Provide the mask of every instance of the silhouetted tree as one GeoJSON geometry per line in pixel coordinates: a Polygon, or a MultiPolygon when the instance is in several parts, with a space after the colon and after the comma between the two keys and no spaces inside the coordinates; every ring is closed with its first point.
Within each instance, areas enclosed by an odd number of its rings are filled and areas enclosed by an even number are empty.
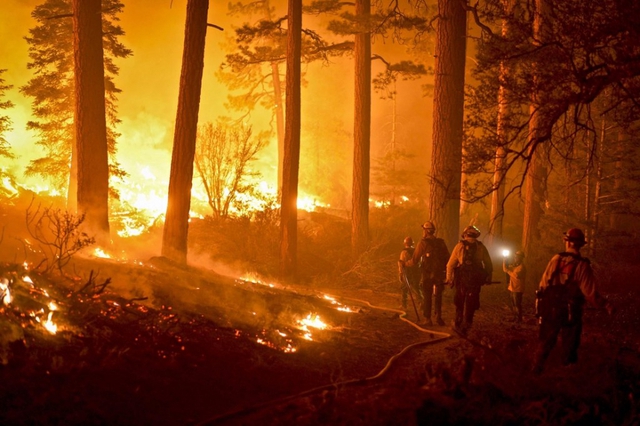
{"type": "MultiPolygon", "coordinates": [[[[4,134],[12,129],[12,122],[9,116],[0,114],[0,156],[12,158],[13,154],[11,153],[10,146],[7,140],[5,139],[4,134]]],[[[2,100],[5,96],[6,91],[12,88],[12,85],[7,85],[2,75],[8,70],[5,69],[0,69],[0,111],[11,108],[14,106],[13,102],[9,100],[2,100]]]]}
{"type": "MultiPolygon", "coordinates": [[[[32,16],[38,24],[29,31],[28,41],[30,61],[27,68],[34,70],[35,75],[20,91],[33,99],[32,114],[37,119],[27,122],[27,128],[37,133],[36,144],[40,146],[45,153],[43,157],[32,160],[25,170],[25,175],[38,175],[50,182],[54,188],[64,192],[68,190],[69,207],[76,208],[76,169],[75,152],[74,107],[75,103],[74,84],[72,0],[47,0],[33,9],[32,16]],[[73,161],[73,171],[70,175],[70,165],[73,161]]],[[[121,91],[114,85],[114,78],[118,73],[118,67],[113,63],[113,58],[125,58],[133,53],[117,40],[125,34],[120,26],[116,24],[124,6],[119,0],[102,0],[102,30],[105,74],[105,105],[107,117],[107,140],[110,158],[109,172],[112,177],[125,175],[115,160],[117,133],[115,129],[119,121],[117,117],[117,96],[121,91]]]]}
{"type": "Polygon", "coordinates": [[[298,0],[288,0],[288,10],[287,19],[288,25],[287,44],[286,79],[286,111],[281,205],[281,230],[280,253],[281,271],[283,276],[291,278],[296,277],[297,267],[297,208],[299,161],[300,153],[300,130],[301,120],[300,115],[301,101],[300,97],[302,32],[302,2],[298,0]]]}
{"type": "Polygon", "coordinates": [[[91,232],[96,234],[96,241],[106,244],[109,240],[108,180],[109,180],[105,106],[104,74],[102,36],[101,0],[73,0],[73,6],[75,99],[76,103],[75,114],[75,129],[78,159],[78,211],[86,216],[85,224],[91,232]]]}
{"type": "Polygon", "coordinates": [[[204,54],[209,0],[188,0],[179,95],[173,146],[166,216],[163,231],[162,255],[180,264],[186,264],[189,215],[198,119],[204,61],[204,54]]]}
{"type": "Polygon", "coordinates": [[[369,223],[368,219],[369,201],[370,166],[370,136],[371,114],[371,35],[369,31],[371,6],[370,0],[356,0],[356,16],[363,24],[359,32],[355,37],[354,57],[355,63],[355,84],[354,139],[353,175],[352,192],[352,231],[351,240],[352,256],[357,257],[367,248],[369,240],[369,223]]]}
{"type": "Polygon", "coordinates": [[[455,0],[438,0],[438,16],[436,34],[436,51],[434,91],[433,143],[430,176],[430,216],[440,231],[440,237],[444,239],[449,247],[453,247],[456,242],[459,231],[463,122],[466,43],[466,12],[463,1],[455,0]]]}

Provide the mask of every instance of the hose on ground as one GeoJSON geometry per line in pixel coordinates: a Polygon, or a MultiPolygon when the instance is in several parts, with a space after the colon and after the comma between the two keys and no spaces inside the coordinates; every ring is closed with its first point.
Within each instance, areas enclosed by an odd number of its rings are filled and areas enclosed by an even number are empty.
{"type": "Polygon", "coordinates": [[[399,318],[420,331],[430,333],[430,335],[439,335],[439,337],[425,341],[414,343],[404,347],[401,351],[391,357],[383,368],[376,375],[364,378],[346,380],[316,387],[294,394],[257,404],[250,407],[237,410],[213,417],[195,424],[197,426],[212,425],[254,412],[267,407],[277,405],[316,393],[324,390],[335,389],[349,385],[360,385],[373,382],[381,378],[388,372],[395,361],[415,348],[435,344],[450,338],[452,334],[427,329],[423,328],[406,318],[407,314],[405,311],[372,305],[369,301],[346,297],[339,297],[342,299],[347,299],[370,307],[374,309],[399,313],[399,318]]]}

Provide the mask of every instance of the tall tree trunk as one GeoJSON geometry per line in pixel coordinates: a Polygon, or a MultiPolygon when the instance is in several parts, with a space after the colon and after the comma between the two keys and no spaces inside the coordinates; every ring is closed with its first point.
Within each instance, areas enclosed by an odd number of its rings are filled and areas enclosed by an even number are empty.
{"type": "Polygon", "coordinates": [[[430,180],[430,216],[440,230],[440,235],[450,248],[458,240],[461,181],[462,133],[463,120],[466,34],[466,13],[463,2],[457,0],[438,0],[439,17],[436,34],[436,46],[432,158],[430,180]]]}
{"type": "MultiPolygon", "coordinates": [[[[534,88],[530,110],[531,118],[530,118],[528,139],[531,149],[529,153],[530,157],[529,169],[525,181],[525,199],[523,225],[522,246],[525,253],[532,253],[534,248],[540,241],[539,223],[544,213],[544,204],[546,200],[547,176],[546,162],[547,158],[544,145],[535,147],[545,129],[541,129],[540,118],[544,110],[543,94],[537,91],[535,68],[543,64],[533,64],[534,72],[534,88]]],[[[548,16],[546,0],[536,0],[536,8],[534,18],[534,40],[538,43],[543,43],[548,37],[546,28],[548,16]]]]}
{"type": "Polygon", "coordinates": [[[302,0],[288,0],[288,29],[287,52],[286,87],[286,107],[282,189],[281,216],[281,270],[284,277],[292,278],[296,277],[297,261],[297,205],[300,146],[301,110],[300,88],[301,74],[301,41],[302,19],[302,0]]]}
{"type": "Polygon", "coordinates": [[[75,129],[78,159],[78,185],[77,196],[79,212],[86,214],[85,223],[88,231],[94,234],[98,243],[105,244],[109,243],[108,200],[108,182],[109,178],[105,104],[104,66],[103,57],[101,0],[73,0],[73,17],[76,103],[75,108],[75,129]]]}
{"type": "Polygon", "coordinates": [[[189,215],[198,119],[204,61],[204,54],[209,0],[188,0],[185,28],[184,48],[183,52],[178,104],[174,136],[168,195],[168,202],[163,232],[162,255],[180,264],[186,264],[189,215]]]}
{"type": "MultiPolygon", "coordinates": [[[[495,155],[495,163],[493,181],[493,191],[491,201],[491,207],[489,227],[489,237],[488,244],[493,246],[502,242],[503,238],[504,201],[506,181],[506,151],[505,147],[509,139],[507,132],[509,112],[509,107],[508,94],[504,83],[509,75],[509,69],[503,61],[500,65],[500,73],[499,77],[500,83],[498,95],[497,127],[496,129],[498,144],[495,155]]],[[[503,5],[505,17],[502,22],[502,36],[509,39],[510,33],[509,22],[508,17],[512,16],[515,0],[503,0],[503,5]]]]}
{"type": "Polygon", "coordinates": [[[364,32],[355,35],[355,102],[354,125],[354,146],[352,192],[352,254],[354,258],[367,248],[369,240],[369,195],[370,173],[370,135],[371,113],[371,38],[369,30],[369,22],[371,7],[370,0],[356,0],[356,15],[366,26],[364,32]]]}

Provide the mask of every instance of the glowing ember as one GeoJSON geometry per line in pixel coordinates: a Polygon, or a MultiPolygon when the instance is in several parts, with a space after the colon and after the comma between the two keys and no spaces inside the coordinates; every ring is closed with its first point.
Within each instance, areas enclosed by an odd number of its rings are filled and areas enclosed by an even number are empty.
{"type": "Polygon", "coordinates": [[[33,283],[32,279],[28,276],[25,275],[22,279],[24,283],[25,282],[31,284],[33,286],[34,283],[33,283]]]}
{"type": "Polygon", "coordinates": [[[330,304],[339,305],[336,309],[340,311],[347,312],[357,312],[349,307],[343,305],[339,302],[333,297],[325,294],[324,296],[323,294],[324,299],[328,300],[332,303],[330,304]]]}
{"type": "Polygon", "coordinates": [[[12,298],[11,293],[9,287],[9,282],[7,279],[3,278],[0,281],[0,298],[1,298],[4,305],[8,305],[12,302],[12,298]]]}
{"type": "Polygon", "coordinates": [[[271,288],[276,288],[276,287],[280,288],[281,286],[271,283],[264,282],[263,280],[256,275],[251,273],[247,273],[238,279],[242,282],[248,282],[262,285],[267,286],[271,288]]]}
{"type": "Polygon", "coordinates": [[[56,311],[58,309],[57,305],[53,302],[49,302],[48,306],[50,311],[56,311]]]}

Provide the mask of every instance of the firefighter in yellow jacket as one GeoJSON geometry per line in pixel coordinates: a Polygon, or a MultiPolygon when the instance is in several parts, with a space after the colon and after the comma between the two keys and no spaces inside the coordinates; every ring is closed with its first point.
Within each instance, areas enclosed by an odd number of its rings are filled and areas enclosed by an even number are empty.
{"type": "Polygon", "coordinates": [[[446,269],[446,281],[450,286],[455,288],[454,302],[456,313],[454,327],[464,334],[471,327],[475,311],[481,306],[479,298],[482,285],[491,282],[493,269],[492,261],[486,247],[477,239],[480,235],[479,229],[474,226],[468,226],[463,230],[462,239],[453,249],[446,269]]]}

